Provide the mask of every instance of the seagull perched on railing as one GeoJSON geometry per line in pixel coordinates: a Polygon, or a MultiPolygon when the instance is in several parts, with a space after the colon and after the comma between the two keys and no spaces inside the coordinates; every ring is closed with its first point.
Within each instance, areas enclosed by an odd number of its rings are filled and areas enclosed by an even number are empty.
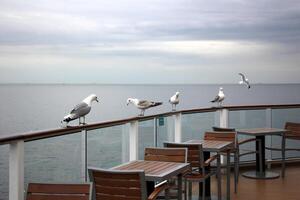
{"type": "Polygon", "coordinates": [[[169,101],[172,106],[172,111],[176,111],[176,106],[179,102],[179,92],[176,92],[169,100],[169,101]]]}
{"type": "Polygon", "coordinates": [[[139,116],[144,116],[144,114],[145,110],[151,107],[153,107],[158,106],[164,104],[161,102],[156,102],[145,100],[141,100],[134,98],[128,98],[127,101],[127,105],[129,105],[131,103],[137,107],[137,108],[141,110],[141,112],[139,116]]]}
{"type": "Polygon", "coordinates": [[[239,74],[241,77],[241,81],[239,81],[239,84],[245,84],[246,85],[249,90],[251,86],[250,85],[249,81],[245,76],[244,74],[240,73],[239,74]]]}
{"type": "Polygon", "coordinates": [[[86,115],[90,112],[91,108],[91,105],[93,101],[99,102],[98,101],[97,96],[94,94],[92,94],[87,97],[80,103],[73,108],[73,110],[71,110],[70,114],[66,115],[62,121],[67,123],[71,121],[79,118],[79,125],[81,125],[85,124],[85,115],[86,115]],[[83,120],[81,123],[81,118],[83,118],[83,120]]]}
{"type": "Polygon", "coordinates": [[[218,102],[220,108],[222,105],[222,103],[225,98],[225,94],[224,94],[222,86],[221,88],[220,86],[218,94],[211,102],[213,103],[218,102]]]}

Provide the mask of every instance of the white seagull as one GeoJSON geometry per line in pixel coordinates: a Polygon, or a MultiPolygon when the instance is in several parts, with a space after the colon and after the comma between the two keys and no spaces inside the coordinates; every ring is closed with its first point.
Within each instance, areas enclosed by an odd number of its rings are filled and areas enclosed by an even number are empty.
{"type": "Polygon", "coordinates": [[[181,93],[177,92],[169,99],[169,101],[172,106],[172,111],[176,111],[176,106],[179,102],[179,94],[181,93]]]}
{"type": "Polygon", "coordinates": [[[85,124],[85,115],[86,115],[90,112],[91,108],[91,105],[93,101],[99,102],[98,101],[97,96],[94,94],[92,94],[87,97],[80,103],[73,108],[69,114],[64,117],[63,122],[65,122],[67,123],[71,121],[79,118],[79,125],[85,124]],[[83,118],[83,122],[81,122],[81,118],[83,118]]]}
{"type": "Polygon", "coordinates": [[[144,116],[144,114],[145,110],[151,107],[153,107],[158,106],[164,104],[161,102],[156,102],[145,100],[140,100],[136,98],[128,98],[127,101],[127,105],[131,104],[130,103],[134,105],[139,109],[141,110],[141,112],[139,116],[144,116]]]}
{"type": "Polygon", "coordinates": [[[222,103],[225,98],[225,94],[224,94],[222,86],[221,88],[220,86],[218,94],[211,102],[213,103],[218,102],[220,108],[222,105],[222,103]]]}
{"type": "Polygon", "coordinates": [[[245,75],[241,73],[237,73],[241,76],[241,81],[239,81],[239,84],[245,84],[246,85],[249,90],[251,86],[250,85],[249,81],[245,76],[245,75]]]}

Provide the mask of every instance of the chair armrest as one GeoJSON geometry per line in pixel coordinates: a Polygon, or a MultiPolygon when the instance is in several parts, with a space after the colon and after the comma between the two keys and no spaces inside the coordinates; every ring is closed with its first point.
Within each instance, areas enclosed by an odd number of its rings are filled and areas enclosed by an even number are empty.
{"type": "Polygon", "coordinates": [[[246,139],[239,141],[238,140],[238,145],[242,145],[243,144],[254,141],[259,141],[255,138],[248,138],[250,139],[246,139]]]}
{"type": "Polygon", "coordinates": [[[164,190],[168,189],[169,187],[167,182],[165,182],[161,184],[156,187],[155,188],[153,192],[149,195],[148,200],[154,200],[158,197],[159,193],[163,191],[164,190]]]}
{"type": "Polygon", "coordinates": [[[211,162],[217,159],[219,155],[217,155],[217,154],[212,156],[204,162],[204,166],[208,166],[211,162]]]}

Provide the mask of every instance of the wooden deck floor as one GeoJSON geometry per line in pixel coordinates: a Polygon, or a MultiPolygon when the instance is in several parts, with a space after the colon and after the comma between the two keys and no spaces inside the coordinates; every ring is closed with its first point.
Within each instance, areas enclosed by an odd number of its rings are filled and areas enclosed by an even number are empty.
{"type": "MultiPolygon", "coordinates": [[[[286,176],[283,180],[281,177],[277,179],[265,180],[257,180],[246,178],[244,178],[241,174],[238,185],[238,190],[237,194],[234,193],[233,186],[233,174],[231,177],[231,200],[300,200],[300,166],[288,166],[286,172],[286,176]]],[[[211,182],[213,200],[215,199],[217,193],[216,180],[215,178],[212,178],[212,184],[211,182]]],[[[193,200],[198,199],[198,189],[197,184],[193,184],[193,200]]],[[[224,182],[222,184],[222,199],[225,199],[226,193],[225,177],[223,177],[224,182]]],[[[280,168],[275,168],[274,171],[280,171],[280,168]]]]}

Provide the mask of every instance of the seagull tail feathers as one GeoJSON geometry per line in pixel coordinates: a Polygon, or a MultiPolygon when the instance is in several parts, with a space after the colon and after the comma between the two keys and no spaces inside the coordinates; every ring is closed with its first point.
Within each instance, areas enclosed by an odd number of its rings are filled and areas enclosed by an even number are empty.
{"type": "Polygon", "coordinates": [[[153,102],[153,104],[149,107],[153,107],[158,106],[163,104],[163,102],[153,102]]]}
{"type": "Polygon", "coordinates": [[[66,115],[62,121],[64,122],[68,122],[67,123],[75,119],[71,117],[73,116],[70,114],[68,115],[66,115]]]}

